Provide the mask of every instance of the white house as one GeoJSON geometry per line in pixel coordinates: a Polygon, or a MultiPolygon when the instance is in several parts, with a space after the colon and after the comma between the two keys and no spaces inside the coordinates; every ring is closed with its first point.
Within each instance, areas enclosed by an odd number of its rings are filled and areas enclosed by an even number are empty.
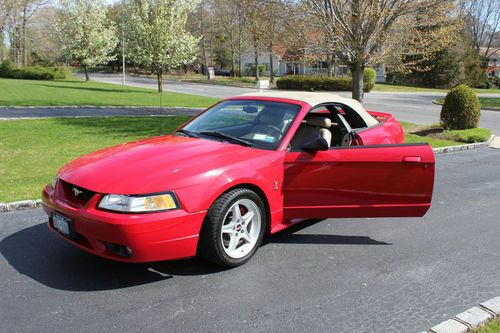
{"type": "MultiPolygon", "coordinates": [[[[328,64],[326,61],[318,60],[318,55],[309,54],[305,49],[305,57],[303,54],[301,59],[297,60],[298,57],[292,60],[283,50],[276,49],[272,56],[273,58],[273,62],[274,72],[276,76],[293,75],[327,75],[329,71],[328,64]]],[[[243,69],[243,73],[249,76],[253,76],[254,56],[253,49],[249,49],[242,57],[243,69]]],[[[259,54],[258,59],[258,63],[265,66],[264,76],[270,76],[270,58],[269,54],[259,54]]],[[[376,82],[385,82],[385,65],[380,65],[375,68],[377,73],[376,82]]],[[[349,70],[346,65],[337,65],[335,69],[335,76],[349,76],[349,70]]]]}

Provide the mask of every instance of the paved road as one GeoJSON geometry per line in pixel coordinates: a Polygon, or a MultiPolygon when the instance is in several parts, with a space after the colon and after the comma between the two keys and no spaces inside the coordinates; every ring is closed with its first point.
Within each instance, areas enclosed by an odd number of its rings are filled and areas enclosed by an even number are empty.
{"type": "MultiPolygon", "coordinates": [[[[394,114],[398,120],[426,124],[430,124],[439,122],[439,115],[442,107],[431,103],[434,100],[445,95],[442,93],[428,93],[424,92],[416,93],[397,93],[373,92],[365,95],[364,106],[369,109],[387,112],[394,114]]],[[[232,87],[183,82],[165,81],[164,88],[169,91],[202,95],[207,96],[223,98],[249,92],[255,92],[256,89],[232,87]]],[[[482,111],[481,124],[482,127],[490,128],[495,133],[500,134],[500,112],[496,111],[482,111]]],[[[134,76],[127,76],[127,85],[156,89],[156,81],[149,78],[134,76]]],[[[91,75],[91,79],[97,81],[117,84],[121,84],[121,76],[116,74],[101,74],[97,73],[91,75]]],[[[480,96],[489,97],[500,97],[500,94],[483,94],[480,96]]],[[[339,94],[346,97],[351,97],[351,92],[340,92],[339,94]]]]}
{"type": "Polygon", "coordinates": [[[71,330],[77,332],[159,332],[420,332],[443,320],[487,299],[500,295],[500,227],[498,217],[500,213],[500,151],[486,148],[437,156],[437,173],[433,206],[423,219],[340,219],[309,223],[269,238],[249,263],[237,269],[221,270],[195,259],[184,261],[136,265],[116,263],[92,256],[70,246],[48,231],[44,223],[46,218],[40,209],[0,214],[0,321],[4,332],[54,332],[71,330]],[[152,268],[162,274],[151,272],[147,268],[152,268]]]}

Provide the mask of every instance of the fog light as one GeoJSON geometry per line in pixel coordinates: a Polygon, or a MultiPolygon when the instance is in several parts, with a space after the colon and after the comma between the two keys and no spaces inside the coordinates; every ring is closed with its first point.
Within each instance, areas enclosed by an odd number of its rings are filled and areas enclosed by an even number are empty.
{"type": "Polygon", "coordinates": [[[132,249],[126,246],[114,243],[110,243],[106,242],[106,248],[111,252],[117,255],[126,258],[132,257],[133,253],[132,249]]]}

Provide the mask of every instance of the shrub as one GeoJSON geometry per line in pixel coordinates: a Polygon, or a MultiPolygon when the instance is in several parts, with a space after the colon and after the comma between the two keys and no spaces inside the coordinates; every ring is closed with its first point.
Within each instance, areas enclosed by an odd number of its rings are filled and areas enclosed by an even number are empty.
{"type": "Polygon", "coordinates": [[[370,68],[365,68],[364,71],[363,75],[364,85],[364,91],[367,92],[371,91],[374,87],[376,82],[376,72],[374,69],[370,68]]]}
{"type": "Polygon", "coordinates": [[[20,68],[16,68],[11,61],[6,60],[0,64],[0,77],[21,79],[44,80],[65,79],[70,76],[70,70],[66,66],[56,67],[47,67],[37,66],[20,68]]]}
{"type": "Polygon", "coordinates": [[[476,128],[478,125],[480,117],[480,105],[479,100],[474,90],[465,85],[459,85],[448,93],[443,104],[440,117],[442,126],[447,129],[456,130],[461,130],[465,129],[476,128]]]}
{"type": "MultiPolygon", "coordinates": [[[[285,76],[277,80],[277,86],[279,89],[300,90],[313,91],[317,90],[338,91],[352,91],[352,79],[349,77],[337,77],[315,76],[293,75],[285,76]]],[[[375,84],[376,72],[372,69],[365,69],[364,80],[364,91],[369,92],[375,84]]]]}

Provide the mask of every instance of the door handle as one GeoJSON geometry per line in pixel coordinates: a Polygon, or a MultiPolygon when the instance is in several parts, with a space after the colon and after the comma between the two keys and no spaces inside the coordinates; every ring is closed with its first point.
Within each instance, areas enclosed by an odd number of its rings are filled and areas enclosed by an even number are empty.
{"type": "Polygon", "coordinates": [[[403,162],[410,163],[421,163],[421,157],[419,156],[404,156],[402,160],[403,162]]]}

